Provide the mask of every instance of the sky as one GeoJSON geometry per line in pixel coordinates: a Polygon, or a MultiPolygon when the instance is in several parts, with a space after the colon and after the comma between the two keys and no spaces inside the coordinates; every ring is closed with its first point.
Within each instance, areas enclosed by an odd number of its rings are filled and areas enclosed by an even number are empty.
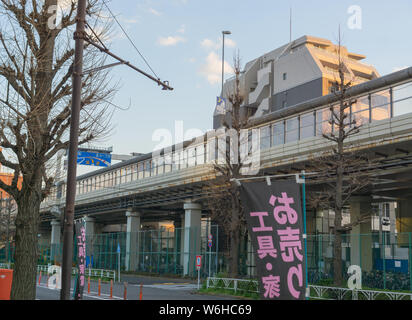
{"type": "MultiPolygon", "coordinates": [[[[412,42],[407,31],[412,29],[412,4],[410,0],[376,1],[369,0],[347,1],[313,0],[309,1],[297,0],[143,0],[112,0],[108,4],[138,49],[161,80],[168,80],[174,91],[164,91],[154,82],[124,66],[116,66],[111,73],[114,82],[119,82],[120,88],[112,102],[126,110],[116,109],[113,119],[114,130],[109,138],[99,143],[100,147],[112,147],[115,154],[145,153],[152,152],[160,143],[156,139],[159,129],[168,130],[172,135],[174,143],[176,121],[183,125],[184,139],[212,128],[212,116],[221,87],[222,31],[229,30],[232,34],[225,37],[225,78],[231,77],[230,71],[234,55],[238,51],[243,66],[250,61],[289,42],[290,7],[292,10],[292,39],[297,39],[305,34],[328,39],[336,43],[340,24],[343,37],[343,44],[350,51],[368,56],[364,62],[375,66],[382,76],[411,65],[412,42]],[[361,9],[361,24],[355,29],[351,26],[354,12],[349,9],[354,6],[361,9]]],[[[153,74],[116,24],[109,45],[111,51],[147,72],[153,74]]]]}

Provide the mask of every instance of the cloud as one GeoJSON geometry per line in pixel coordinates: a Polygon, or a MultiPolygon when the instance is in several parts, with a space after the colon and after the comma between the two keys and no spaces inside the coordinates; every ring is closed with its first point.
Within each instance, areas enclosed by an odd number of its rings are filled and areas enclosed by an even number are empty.
{"type": "Polygon", "coordinates": [[[162,14],[162,13],[152,8],[149,8],[148,11],[154,15],[159,16],[163,15],[162,14]]]}
{"type": "Polygon", "coordinates": [[[225,46],[232,48],[236,47],[236,42],[233,40],[229,38],[225,38],[225,46]]]}
{"type": "MultiPolygon", "coordinates": [[[[209,83],[213,85],[221,82],[222,62],[221,58],[214,52],[210,52],[206,59],[206,64],[202,65],[199,71],[200,74],[205,77],[209,83]]],[[[225,74],[231,74],[233,73],[233,69],[226,61],[224,62],[225,74]]]]}
{"type": "Polygon", "coordinates": [[[65,11],[71,8],[72,3],[76,2],[73,0],[58,0],[58,6],[64,11],[65,11]]]}
{"type": "Polygon", "coordinates": [[[185,26],[183,23],[177,31],[179,33],[183,33],[181,34],[185,33],[185,26]]]}
{"type": "Polygon", "coordinates": [[[196,61],[196,59],[192,57],[191,58],[190,57],[188,61],[191,63],[195,63],[196,61]]]}
{"type": "Polygon", "coordinates": [[[214,42],[212,40],[205,38],[207,39],[202,40],[201,42],[201,46],[204,48],[209,49],[213,49],[217,50],[220,46],[221,45],[218,45],[214,42]]]}
{"type": "MultiPolygon", "coordinates": [[[[203,39],[200,44],[203,48],[209,49],[216,50],[220,49],[222,46],[222,38],[220,38],[216,41],[206,38],[207,39],[203,39]]],[[[225,37],[225,47],[227,47],[232,48],[236,46],[236,42],[233,40],[229,38],[225,37]]]]}
{"type": "Polygon", "coordinates": [[[162,46],[173,46],[179,43],[180,42],[185,42],[186,40],[186,39],[179,36],[170,36],[166,37],[160,37],[158,40],[158,44],[162,46]]]}

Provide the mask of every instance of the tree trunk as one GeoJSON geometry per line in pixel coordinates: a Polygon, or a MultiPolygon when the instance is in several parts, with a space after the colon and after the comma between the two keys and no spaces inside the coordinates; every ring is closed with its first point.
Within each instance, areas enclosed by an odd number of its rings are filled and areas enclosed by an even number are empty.
{"type": "MultiPolygon", "coordinates": [[[[335,221],[335,227],[334,242],[334,260],[333,258],[334,264],[333,262],[334,270],[334,285],[339,286],[341,286],[343,281],[342,276],[342,235],[340,231],[336,230],[336,227],[337,223],[335,221]]],[[[335,215],[335,220],[336,221],[337,220],[337,216],[341,216],[341,213],[336,212],[335,215]]]]}
{"type": "Polygon", "coordinates": [[[233,188],[231,195],[232,203],[231,208],[231,212],[232,218],[231,216],[230,237],[230,250],[229,271],[230,277],[234,278],[238,276],[239,272],[239,257],[240,235],[240,216],[239,218],[241,207],[240,209],[240,204],[239,200],[237,196],[236,188],[233,188]]]}
{"type": "Polygon", "coordinates": [[[39,219],[38,215],[40,207],[41,197],[35,190],[30,189],[25,191],[17,201],[18,211],[16,219],[15,253],[14,257],[15,261],[11,294],[11,300],[35,300],[36,294],[36,277],[37,271],[38,245],[38,231],[39,219]]]}
{"type": "Polygon", "coordinates": [[[240,232],[239,228],[234,230],[233,229],[231,233],[230,244],[229,267],[229,275],[231,278],[235,278],[238,276],[239,272],[239,252],[240,236],[240,232]]]}

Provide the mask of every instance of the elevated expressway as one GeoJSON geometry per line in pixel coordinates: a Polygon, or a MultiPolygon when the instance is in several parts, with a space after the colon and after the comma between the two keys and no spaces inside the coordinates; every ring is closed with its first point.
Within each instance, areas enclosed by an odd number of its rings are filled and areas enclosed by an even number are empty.
{"type": "MultiPolygon", "coordinates": [[[[412,199],[412,90],[407,89],[411,94],[403,97],[398,104],[393,93],[396,88],[406,88],[412,84],[412,67],[368,82],[351,88],[349,92],[353,98],[369,96],[385,91],[388,95],[388,117],[374,122],[371,116],[352,140],[358,150],[376,160],[377,164],[373,170],[374,182],[369,191],[375,202],[412,199]],[[402,111],[395,109],[402,104],[402,111]]],[[[126,211],[138,211],[143,213],[142,217],[143,221],[168,221],[179,220],[184,211],[184,204],[191,201],[200,204],[203,217],[208,214],[206,196],[203,192],[204,186],[216,177],[212,167],[206,159],[206,163],[141,179],[131,181],[76,195],[75,218],[89,216],[106,225],[115,224],[122,224],[126,222],[126,211]]],[[[305,171],[310,172],[317,171],[312,165],[311,160],[331,147],[331,143],[321,136],[313,136],[278,145],[271,145],[260,153],[260,174],[275,174],[305,171]]],[[[260,128],[295,117],[325,109],[336,101],[336,97],[331,94],[270,114],[251,123],[249,128],[260,128]]],[[[41,206],[42,225],[46,228],[51,220],[62,219],[65,201],[64,195],[59,199],[52,197],[46,199],[41,206]]],[[[131,165],[150,158],[152,155],[145,155],[77,178],[80,180],[131,165]]],[[[369,114],[372,114],[373,105],[369,103],[369,114]]]]}

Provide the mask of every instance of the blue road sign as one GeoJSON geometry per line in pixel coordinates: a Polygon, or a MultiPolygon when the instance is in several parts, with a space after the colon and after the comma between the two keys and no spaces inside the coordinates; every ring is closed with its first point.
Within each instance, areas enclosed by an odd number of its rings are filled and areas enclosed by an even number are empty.
{"type": "Polygon", "coordinates": [[[120,248],[120,244],[118,243],[117,249],[117,253],[120,253],[121,252],[120,248]]]}
{"type": "Polygon", "coordinates": [[[77,164],[82,165],[95,166],[106,167],[110,166],[111,162],[111,154],[107,153],[88,152],[84,151],[78,151],[77,162],[77,164]]]}

